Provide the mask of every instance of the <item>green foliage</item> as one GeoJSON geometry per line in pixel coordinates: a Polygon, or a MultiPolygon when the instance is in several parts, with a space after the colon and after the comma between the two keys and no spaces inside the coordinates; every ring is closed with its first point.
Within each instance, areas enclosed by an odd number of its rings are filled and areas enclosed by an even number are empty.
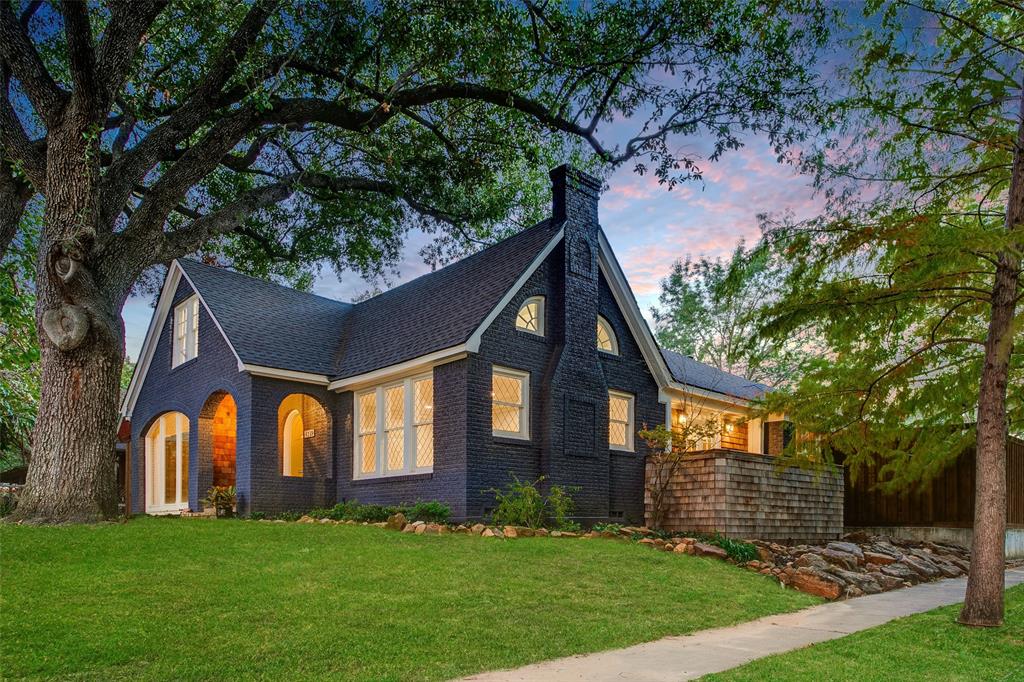
{"type": "Polygon", "coordinates": [[[235,486],[212,486],[209,490],[205,499],[203,500],[204,504],[210,505],[219,510],[230,510],[234,508],[237,499],[235,486]]]}
{"type": "Polygon", "coordinates": [[[599,523],[601,522],[593,524],[592,530],[599,532],[610,532],[618,535],[623,526],[617,523],[599,523]]]}
{"type": "Polygon", "coordinates": [[[294,522],[299,520],[303,516],[302,512],[291,510],[286,511],[274,515],[274,520],[281,520],[290,522],[294,522]]]}
{"type": "Polygon", "coordinates": [[[658,307],[652,307],[658,341],[663,346],[730,373],[773,386],[786,383],[793,375],[803,354],[796,338],[775,338],[757,333],[757,311],[770,303],[777,283],[784,275],[782,262],[764,250],[748,250],[741,241],[727,262],[705,258],[676,260],[667,278],[662,280],[658,307]]]}
{"type": "Polygon", "coordinates": [[[39,225],[41,218],[39,206],[32,204],[22,217],[18,236],[0,262],[0,473],[21,466],[28,453],[32,430],[34,426],[39,398],[39,349],[36,335],[34,277],[39,225]]]}
{"type": "Polygon", "coordinates": [[[542,476],[535,481],[522,481],[515,474],[510,473],[511,480],[504,489],[491,489],[484,491],[494,495],[496,504],[491,516],[493,524],[520,526],[539,528],[548,524],[560,530],[577,531],[580,527],[569,518],[575,507],[571,495],[579,489],[575,487],[551,486],[546,497],[540,492],[539,486],[546,477],[542,476]]]}
{"type": "Polygon", "coordinates": [[[692,537],[702,542],[720,547],[725,550],[730,558],[741,564],[758,559],[759,555],[755,545],[741,540],[731,539],[717,532],[711,534],[697,533],[693,534],[687,533],[674,533],[678,536],[692,537]]]}
{"type": "Polygon", "coordinates": [[[266,520],[267,516],[267,513],[260,511],[254,511],[249,514],[248,518],[251,520],[256,521],[266,520]]]}
{"type": "MultiPolygon", "coordinates": [[[[872,18],[853,42],[854,56],[838,78],[847,95],[827,109],[835,125],[825,146],[808,157],[824,201],[821,214],[808,222],[766,218],[764,247],[790,264],[778,301],[763,318],[762,332],[783,339],[812,331],[822,348],[795,384],[766,398],[762,411],[785,412],[800,428],[785,455],[786,463],[821,467],[842,453],[854,479],[874,465],[886,491],[905,489],[933,477],[972,445],[997,263],[1019,259],[1024,247],[1022,229],[1007,230],[1007,201],[1018,123],[1021,87],[1019,64],[1024,48],[1019,27],[1024,20],[1021,10],[999,2],[950,3],[927,1],[918,10],[899,3],[872,2],[865,11],[872,18]]],[[[1012,347],[1004,380],[1008,386],[1006,413],[1011,433],[1024,430],[1024,368],[1024,330],[1019,313],[1002,348],[1012,347]]],[[[1016,277],[1016,299],[1024,295],[1024,283],[1016,277]]]]}
{"type": "Polygon", "coordinates": [[[449,506],[440,502],[434,501],[429,501],[425,502],[418,502],[410,506],[401,508],[401,511],[409,521],[420,521],[444,524],[448,523],[451,515],[451,511],[449,506]]]}

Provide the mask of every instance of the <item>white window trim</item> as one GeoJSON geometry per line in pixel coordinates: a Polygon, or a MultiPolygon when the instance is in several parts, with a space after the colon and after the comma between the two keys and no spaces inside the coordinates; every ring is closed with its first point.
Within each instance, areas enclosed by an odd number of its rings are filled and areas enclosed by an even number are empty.
{"type": "Polygon", "coordinates": [[[187,416],[181,413],[174,412],[162,414],[144,437],[145,453],[145,509],[147,514],[164,514],[177,512],[188,509],[188,481],[182,479],[183,457],[183,438],[189,438],[190,430],[182,431],[183,423],[191,427],[187,416]],[[167,434],[165,418],[171,414],[175,414],[176,444],[176,469],[175,501],[168,503],[165,499],[160,505],[156,503],[156,492],[165,490],[166,462],[165,463],[167,434]],[[183,497],[184,501],[179,503],[176,500],[183,497]],[[154,447],[157,440],[160,448],[154,447]]]}
{"type": "Polygon", "coordinates": [[[546,333],[545,324],[545,298],[542,294],[537,296],[533,296],[527,299],[522,303],[517,311],[515,323],[515,328],[517,331],[534,335],[544,337],[546,333]],[[524,328],[518,325],[519,314],[525,307],[532,303],[537,303],[537,313],[538,327],[537,331],[524,328]]]}
{"type": "Polygon", "coordinates": [[[492,425],[492,435],[496,437],[530,441],[530,376],[528,372],[499,366],[492,364],[492,399],[491,403],[492,425]],[[522,385],[522,404],[520,408],[520,430],[516,432],[493,429],[493,406],[494,402],[493,391],[493,378],[495,374],[501,375],[519,380],[522,385]]]}
{"type": "MultiPolygon", "coordinates": [[[[416,426],[427,422],[416,423],[414,411],[415,403],[414,386],[416,381],[433,378],[432,372],[401,379],[358,391],[353,394],[353,480],[362,480],[432,473],[433,465],[420,467],[416,466],[416,426]],[[398,470],[388,470],[386,466],[384,391],[398,385],[404,386],[403,441],[404,467],[398,470]],[[371,473],[363,473],[360,466],[362,461],[360,414],[360,397],[371,393],[375,395],[376,406],[375,441],[375,471],[371,473]]],[[[431,423],[436,412],[432,410],[431,423]]]]}
{"type": "MultiPolygon", "coordinates": [[[[629,393],[615,390],[609,390],[609,399],[613,396],[619,398],[627,400],[626,445],[622,446],[611,443],[609,434],[609,449],[622,452],[635,452],[635,396],[629,393]]],[[[609,415],[609,426],[610,428],[611,419],[609,415]]]]}
{"type": "Polygon", "coordinates": [[[600,315],[597,315],[597,323],[595,326],[595,343],[597,343],[596,338],[596,328],[603,323],[603,324],[607,331],[612,345],[612,349],[608,350],[598,347],[598,351],[608,354],[618,356],[619,354],[619,345],[617,339],[617,335],[614,328],[607,319],[600,315]]]}
{"type": "Polygon", "coordinates": [[[198,357],[198,333],[199,299],[197,295],[192,295],[174,307],[172,318],[172,369],[188,362],[198,357]],[[184,318],[184,338],[179,337],[179,318],[182,314],[184,318]],[[184,349],[181,347],[184,342],[184,349]]]}

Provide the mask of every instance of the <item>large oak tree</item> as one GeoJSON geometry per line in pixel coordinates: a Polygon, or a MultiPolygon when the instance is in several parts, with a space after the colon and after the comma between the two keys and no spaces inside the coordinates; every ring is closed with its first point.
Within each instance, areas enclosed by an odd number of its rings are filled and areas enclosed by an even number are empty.
{"type": "Polygon", "coordinates": [[[118,380],[124,353],[123,304],[139,278],[156,264],[208,249],[240,264],[256,260],[268,271],[322,264],[367,271],[393,260],[408,229],[416,224],[437,236],[436,248],[461,250],[489,238],[504,218],[538,207],[547,166],[572,153],[585,163],[612,165],[629,162],[670,182],[690,177],[698,160],[678,150],[678,137],[699,134],[714,140],[714,156],[739,145],[743,132],[766,134],[781,151],[800,136],[801,122],[817,95],[808,65],[827,34],[827,15],[815,0],[753,1],[647,0],[619,3],[385,1],[283,2],[279,1],[47,3],[0,0],[0,137],[3,161],[0,248],[7,248],[27,201],[38,194],[45,206],[35,279],[41,354],[41,396],[28,481],[16,515],[27,521],[90,521],[114,516],[116,499],[111,450],[117,425],[118,380]],[[613,123],[634,129],[618,145],[601,133],[613,123]]]}

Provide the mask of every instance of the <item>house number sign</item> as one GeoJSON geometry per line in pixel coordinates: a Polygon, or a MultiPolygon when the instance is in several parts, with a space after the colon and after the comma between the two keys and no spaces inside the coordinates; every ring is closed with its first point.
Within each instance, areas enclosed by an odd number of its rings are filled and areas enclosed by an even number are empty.
{"type": "Polygon", "coordinates": [[[303,438],[307,438],[306,439],[314,437],[315,433],[315,429],[306,429],[303,433],[303,438]]]}

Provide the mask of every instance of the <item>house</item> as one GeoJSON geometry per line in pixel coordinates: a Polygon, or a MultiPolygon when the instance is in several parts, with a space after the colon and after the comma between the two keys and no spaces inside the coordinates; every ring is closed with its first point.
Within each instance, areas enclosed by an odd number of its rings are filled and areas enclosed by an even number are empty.
{"type": "Polygon", "coordinates": [[[339,302],[184,259],[171,264],[122,411],[131,424],[130,495],[132,511],[157,514],[199,509],[211,485],[236,485],[240,512],[302,510],[347,499],[389,504],[426,500],[444,500],[458,519],[485,516],[495,499],[487,490],[505,486],[511,475],[579,488],[575,496],[579,519],[641,521],[644,513],[645,447],[634,434],[642,427],[686,418],[698,402],[704,417],[723,420],[721,439],[706,446],[758,453],[781,445],[781,423],[745,422],[749,402],[765,388],[657,347],[598,221],[599,181],[565,165],[551,171],[553,199],[551,218],[457,262],[357,304],[339,302]]]}

